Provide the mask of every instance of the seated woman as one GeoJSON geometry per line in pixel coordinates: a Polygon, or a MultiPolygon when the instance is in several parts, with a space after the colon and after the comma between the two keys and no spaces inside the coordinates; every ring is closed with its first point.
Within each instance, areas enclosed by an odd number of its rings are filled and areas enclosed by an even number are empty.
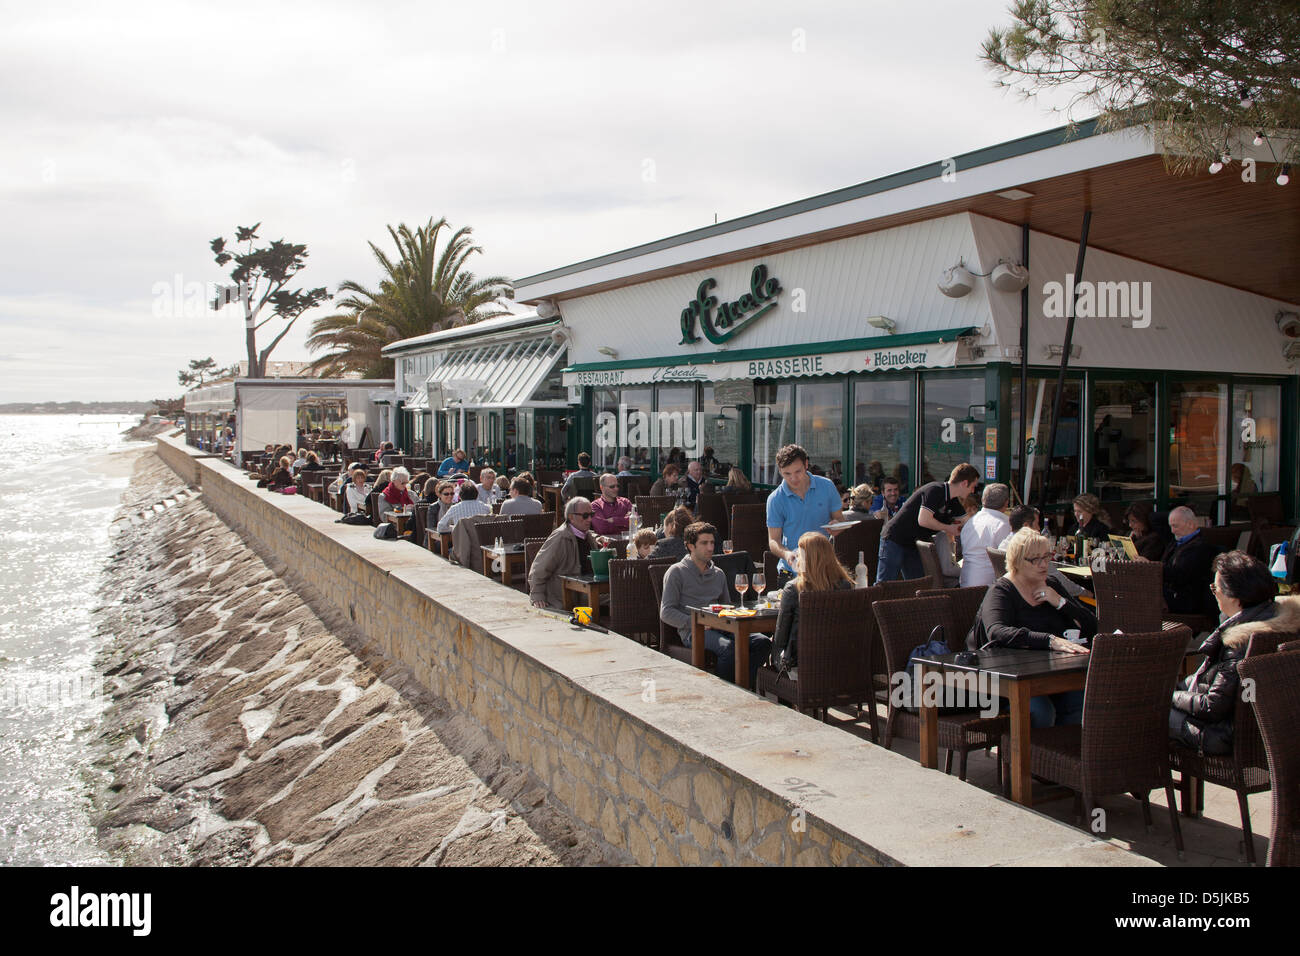
{"type": "Polygon", "coordinates": [[[870,520],[873,502],[876,496],[873,486],[865,482],[854,487],[850,493],[850,507],[843,512],[844,521],[857,521],[870,520]]]}
{"type": "Polygon", "coordinates": [[[379,473],[374,484],[373,491],[377,493],[382,493],[390,482],[393,474],[393,469],[382,469],[379,473]]]}
{"type": "MultiPolygon", "coordinates": [[[[968,649],[976,651],[989,647],[1028,648],[1067,653],[1088,653],[1084,643],[1075,643],[1065,637],[1067,631],[1077,631],[1079,641],[1090,641],[1097,629],[1096,619],[1091,610],[1067,593],[1056,577],[1049,575],[1051,552],[1045,537],[1027,528],[1023,528],[1011,538],[1006,550],[1007,573],[990,587],[986,594],[978,616],[967,638],[968,649]]],[[[1030,706],[1031,726],[1036,727],[1081,723],[1084,692],[1080,690],[1031,698],[1030,706]]]]}
{"type": "Polygon", "coordinates": [[[663,466],[662,477],[653,484],[650,491],[650,496],[659,496],[670,495],[682,488],[680,467],[674,463],[669,463],[663,466]]]}
{"type": "Polygon", "coordinates": [[[296,480],[291,469],[293,459],[286,454],[279,459],[279,468],[272,473],[264,485],[271,491],[279,491],[286,487],[296,485],[296,480]]]}
{"type": "Polygon", "coordinates": [[[1126,511],[1125,520],[1131,532],[1131,538],[1139,556],[1150,561],[1161,561],[1167,545],[1172,538],[1168,531],[1167,524],[1158,520],[1148,505],[1139,503],[1131,505],[1126,511]]]}
{"type": "Polygon", "coordinates": [[[687,550],[682,536],[685,530],[695,519],[689,509],[680,506],[673,509],[665,518],[664,537],[660,539],[648,557],[653,559],[664,558],[679,560],[687,555],[687,550]]]}
{"type": "Polygon", "coordinates": [[[324,466],[321,462],[317,453],[313,451],[307,451],[305,461],[300,470],[306,472],[314,472],[324,470],[324,466]]]}
{"type": "Polygon", "coordinates": [[[430,479],[426,486],[425,500],[431,502],[425,521],[426,528],[437,528],[441,516],[455,504],[456,485],[448,480],[430,479]]]}
{"type": "Polygon", "coordinates": [[[733,466],[729,471],[726,484],[718,490],[723,494],[742,493],[749,493],[753,491],[752,484],[741,469],[733,466]]]}
{"type": "Polygon", "coordinates": [[[347,510],[347,514],[357,514],[364,515],[368,514],[368,506],[371,488],[366,482],[367,472],[363,466],[355,466],[351,474],[351,481],[346,487],[344,491],[347,510]]]}
{"type": "Polygon", "coordinates": [[[801,592],[812,591],[847,590],[853,587],[852,578],[837,558],[831,539],[820,532],[805,532],[798,540],[797,576],[786,585],[781,594],[780,608],[771,655],[772,665],[780,670],[791,670],[797,667],[799,614],[799,600],[801,592]]]}
{"type": "Polygon", "coordinates": [[[1233,718],[1239,681],[1237,669],[1252,636],[1261,632],[1292,633],[1300,630],[1300,597],[1277,597],[1277,583],[1263,563],[1240,551],[1233,551],[1214,558],[1214,582],[1210,589],[1226,619],[1208,636],[1199,649],[1205,657],[1196,673],[1181,682],[1173,694],[1169,720],[1171,739],[1203,754],[1218,755],[1232,752],[1233,718]]]}
{"type": "Polygon", "coordinates": [[[1105,510],[1096,496],[1091,494],[1083,494],[1073,499],[1073,507],[1076,524],[1074,528],[1067,532],[1070,537],[1082,534],[1087,538],[1105,540],[1111,532],[1105,510]]]}
{"type": "Polygon", "coordinates": [[[410,474],[403,466],[393,469],[391,481],[384,489],[382,493],[386,510],[399,507],[406,508],[414,508],[415,502],[408,490],[410,474]]]}

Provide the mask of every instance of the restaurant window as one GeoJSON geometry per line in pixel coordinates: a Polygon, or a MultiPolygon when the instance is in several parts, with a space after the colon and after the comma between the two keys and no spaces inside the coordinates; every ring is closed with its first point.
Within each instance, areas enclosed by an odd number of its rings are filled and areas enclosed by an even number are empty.
{"type": "Polygon", "coordinates": [[[695,412],[695,385],[657,386],[657,408],[654,420],[654,441],[658,449],[658,459],[660,471],[671,460],[675,460],[684,470],[688,461],[699,457],[701,447],[698,443],[695,412]]]}
{"type": "Polygon", "coordinates": [[[854,469],[853,484],[871,483],[876,484],[886,476],[900,479],[903,496],[911,492],[910,472],[913,455],[914,415],[912,397],[912,379],[886,379],[863,377],[854,382],[855,431],[854,440],[854,469]]]}
{"type": "Polygon", "coordinates": [[[922,388],[924,407],[923,417],[921,474],[917,480],[917,486],[934,481],[946,481],[954,467],[964,463],[972,463],[984,476],[985,446],[985,385],[983,377],[944,377],[923,377],[922,388]]]}
{"type": "Polygon", "coordinates": [[[1237,383],[1233,391],[1232,438],[1233,446],[1229,493],[1232,497],[1233,520],[1248,520],[1249,516],[1244,500],[1251,495],[1274,493],[1279,490],[1279,452],[1281,387],[1277,385],[1256,385],[1237,383]]]}
{"type": "Polygon", "coordinates": [[[619,455],[618,415],[619,395],[618,390],[597,388],[592,390],[593,438],[590,451],[595,469],[613,468],[619,455]]]}
{"type": "MultiPolygon", "coordinates": [[[[712,382],[701,386],[701,407],[703,424],[702,455],[710,449],[714,463],[711,473],[713,477],[726,478],[732,466],[745,468],[739,457],[740,405],[717,399],[718,390],[712,382]]],[[[743,404],[752,404],[752,385],[750,401],[743,404]]]]}
{"type": "Polygon", "coordinates": [[[796,394],[796,417],[795,440],[808,453],[810,471],[822,475],[843,485],[842,455],[843,451],[843,425],[844,385],[842,380],[798,383],[796,394]]]}
{"type": "Polygon", "coordinates": [[[622,443],[616,456],[626,455],[632,458],[634,470],[649,471],[651,467],[651,454],[653,410],[653,389],[649,386],[623,389],[620,394],[620,403],[624,408],[625,422],[623,429],[622,443]]]}
{"type": "Polygon", "coordinates": [[[757,385],[755,389],[755,404],[753,412],[753,452],[751,481],[760,484],[774,485],[781,479],[774,463],[776,454],[783,446],[794,442],[794,421],[792,412],[793,386],[787,383],[781,384],[757,385]]]}
{"type": "Polygon", "coordinates": [[[1156,435],[1156,386],[1154,382],[1093,380],[1091,389],[1093,408],[1091,427],[1091,458],[1092,486],[1099,497],[1106,501],[1153,500],[1155,495],[1156,435]]]}
{"type": "Polygon", "coordinates": [[[1228,388],[1226,383],[1210,381],[1179,381],[1171,384],[1170,398],[1169,495],[1172,504],[1190,506],[1198,515],[1223,520],[1218,498],[1226,493],[1225,478],[1228,471],[1228,388]]]}
{"type": "Polygon", "coordinates": [[[1021,432],[1020,417],[1020,384],[1017,376],[1011,387],[1011,433],[1008,437],[1012,454],[1011,477],[1016,496],[1031,504],[1038,505],[1045,480],[1047,484],[1046,502],[1049,506],[1067,504],[1079,494],[1081,385],[1079,379],[1067,379],[1052,457],[1050,476],[1046,471],[1047,465],[1046,446],[1049,436],[1057,383],[1056,378],[1034,377],[1029,378],[1027,410],[1028,426],[1025,433],[1025,449],[1018,448],[1021,432]],[[1031,481],[1027,489],[1021,453],[1027,459],[1031,481]]]}

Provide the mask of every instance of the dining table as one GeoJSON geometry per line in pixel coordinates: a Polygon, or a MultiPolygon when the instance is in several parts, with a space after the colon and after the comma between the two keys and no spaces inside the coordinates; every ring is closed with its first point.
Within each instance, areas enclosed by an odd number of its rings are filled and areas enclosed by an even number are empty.
{"type": "Polygon", "coordinates": [[[500,576],[502,583],[508,586],[512,586],[516,569],[522,571],[525,564],[525,555],[524,544],[505,544],[499,549],[491,545],[481,545],[482,563],[482,572],[485,577],[492,578],[497,576],[491,567],[498,557],[502,562],[500,576]]]}
{"type": "MultiPolygon", "coordinates": [[[[705,630],[710,629],[724,631],[732,636],[735,654],[734,663],[735,675],[749,675],[749,653],[750,635],[775,633],[780,608],[747,608],[752,614],[738,615],[723,613],[736,608],[721,608],[717,611],[709,607],[688,607],[692,618],[691,663],[698,668],[704,668],[706,661],[705,630]]],[[[737,680],[737,686],[744,686],[737,680]]]]}
{"type": "Polygon", "coordinates": [[[384,518],[392,521],[396,525],[398,537],[405,535],[407,521],[414,518],[414,512],[410,510],[396,511],[390,510],[383,513],[384,518]]]}
{"type": "Polygon", "coordinates": [[[610,585],[608,579],[600,580],[592,573],[574,575],[561,575],[564,609],[569,610],[579,606],[587,606],[592,608],[592,623],[599,623],[600,611],[600,596],[608,594],[610,585]]]}

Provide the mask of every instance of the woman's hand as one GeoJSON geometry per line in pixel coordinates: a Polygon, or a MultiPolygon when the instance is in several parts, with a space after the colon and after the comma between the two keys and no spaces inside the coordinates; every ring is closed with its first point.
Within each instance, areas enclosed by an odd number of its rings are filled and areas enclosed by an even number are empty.
{"type": "Polygon", "coordinates": [[[1054,636],[1050,636],[1049,650],[1060,651],[1070,653],[1088,653],[1089,649],[1084,645],[1074,643],[1062,637],[1054,636]]]}
{"type": "Polygon", "coordinates": [[[531,603],[533,607],[542,608],[546,608],[547,606],[545,601],[532,600],[531,603]]]}

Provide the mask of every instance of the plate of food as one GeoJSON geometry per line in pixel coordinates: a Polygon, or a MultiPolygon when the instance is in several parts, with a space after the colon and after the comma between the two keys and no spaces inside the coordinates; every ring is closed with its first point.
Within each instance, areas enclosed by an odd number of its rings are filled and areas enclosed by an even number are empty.
{"type": "Polygon", "coordinates": [[[834,530],[843,530],[851,527],[856,523],[849,521],[839,521],[822,525],[823,530],[831,531],[834,530]]]}
{"type": "Polygon", "coordinates": [[[752,609],[729,608],[718,612],[718,616],[730,618],[747,618],[756,616],[757,612],[752,609]]]}

